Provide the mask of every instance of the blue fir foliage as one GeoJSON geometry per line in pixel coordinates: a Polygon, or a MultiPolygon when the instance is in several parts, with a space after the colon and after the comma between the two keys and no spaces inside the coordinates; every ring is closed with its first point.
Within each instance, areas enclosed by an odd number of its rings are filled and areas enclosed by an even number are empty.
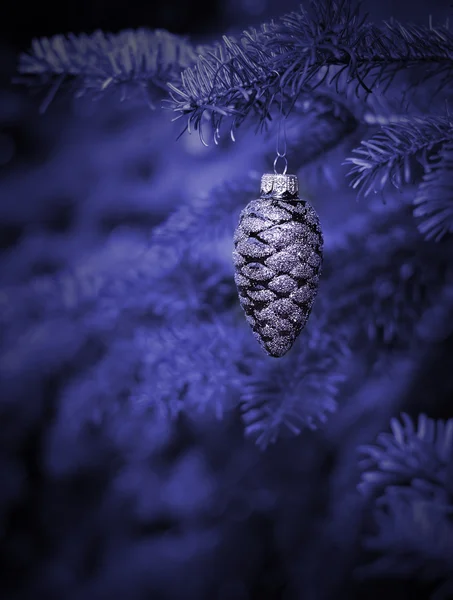
{"type": "Polygon", "coordinates": [[[408,116],[404,121],[400,120],[396,124],[383,125],[379,133],[369,139],[362,142],[361,146],[354,151],[355,156],[346,162],[354,165],[348,174],[352,177],[351,186],[366,196],[373,192],[379,192],[389,183],[398,189],[402,187],[404,183],[410,183],[413,179],[410,160],[415,157],[424,165],[428,161],[428,154],[435,147],[441,145],[451,139],[452,125],[451,121],[448,117],[416,116],[408,116]]]}
{"type": "Polygon", "coordinates": [[[231,137],[246,118],[263,128],[271,121],[274,107],[284,99],[285,113],[290,113],[298,99],[317,93],[321,103],[325,95],[341,106],[345,95],[351,108],[361,107],[362,118],[373,118],[362,108],[384,93],[392,96],[392,84],[396,79],[402,87],[397,96],[400,105],[402,93],[408,115],[379,114],[374,116],[375,123],[381,123],[381,128],[374,136],[364,140],[347,161],[352,164],[351,185],[365,196],[382,189],[389,183],[399,188],[405,183],[414,182],[413,160],[420,161],[424,170],[424,180],[419,192],[416,214],[423,216],[419,228],[429,237],[440,238],[451,226],[448,185],[430,186],[431,160],[446,161],[452,138],[451,118],[443,114],[425,117],[410,113],[410,95],[421,85],[432,79],[435,83],[435,94],[448,93],[453,53],[453,37],[447,25],[436,27],[397,23],[394,19],[377,26],[350,0],[311,2],[280,19],[246,31],[241,36],[224,36],[217,44],[195,47],[165,31],[129,30],[115,34],[68,35],[34,40],[31,51],[20,56],[19,70],[30,79],[56,78],[43,107],[47,106],[61,84],[68,77],[74,79],[79,94],[119,87],[124,96],[132,84],[144,89],[153,106],[153,90],[166,90],[169,95],[166,106],[188,121],[184,130],[198,130],[204,144],[209,136],[219,143],[223,121],[228,120],[231,137]]]}
{"type": "Polygon", "coordinates": [[[242,382],[240,393],[240,409],[246,435],[255,439],[260,447],[265,448],[271,443],[275,443],[285,430],[298,436],[304,428],[315,430],[326,422],[330,414],[335,412],[337,408],[336,396],[338,395],[340,384],[346,380],[347,362],[350,357],[350,351],[341,334],[328,328],[328,320],[314,314],[307,329],[304,345],[297,344],[293,352],[276,363],[269,365],[267,361],[263,360],[253,364],[248,375],[242,382]]]}
{"type": "Polygon", "coordinates": [[[373,221],[347,233],[332,254],[327,256],[325,269],[332,273],[341,272],[341,277],[332,277],[328,279],[329,294],[337,299],[330,316],[333,323],[343,323],[351,305],[355,303],[357,319],[349,325],[350,336],[353,330],[360,345],[366,340],[376,349],[381,346],[386,354],[392,348],[396,351],[406,351],[408,347],[419,344],[423,338],[423,333],[419,326],[423,317],[440,304],[439,299],[443,289],[451,289],[453,282],[453,272],[450,265],[451,247],[449,240],[439,244],[432,241],[425,241],[411,218],[410,197],[403,201],[399,199],[383,211],[372,206],[373,221]],[[366,261],[359,265],[350,260],[353,255],[366,256],[366,261]]]}
{"type": "MultiPolygon", "coordinates": [[[[366,396],[367,385],[384,390],[394,362],[406,360],[415,375],[426,370],[425,399],[416,401],[427,411],[432,400],[430,363],[427,357],[433,348],[449,357],[453,303],[452,122],[442,100],[451,93],[453,38],[449,28],[387,22],[377,25],[349,0],[314,2],[276,20],[199,47],[166,31],[129,30],[115,34],[99,32],[38,39],[19,61],[19,70],[29,83],[52,84],[44,109],[64,82],[70,80],[79,97],[87,93],[106,101],[108,90],[144,90],[156,114],[163,96],[168,117],[182,118],[188,132],[198,131],[205,146],[211,138],[219,145],[193,168],[210,170],[208,189],[172,203],[169,191],[164,199],[152,197],[157,174],[141,185],[144,198],[174,207],[165,220],[142,235],[133,226],[116,232],[54,273],[4,287],[0,295],[0,417],[6,426],[1,439],[0,476],[9,482],[0,498],[0,530],[13,567],[21,564],[21,536],[30,537],[29,560],[38,562],[43,581],[26,569],[24,584],[28,597],[65,597],[74,584],[71,600],[157,597],[173,600],[181,598],[180,577],[188,581],[187,598],[260,598],[287,585],[266,579],[270,553],[285,565],[275,569],[290,582],[288,597],[338,598],[334,592],[322,594],[325,570],[303,568],[316,554],[331,557],[331,539],[344,538],[347,572],[361,562],[352,533],[335,521],[335,504],[351,501],[370,513],[371,527],[361,529],[360,516],[351,516],[367,560],[355,571],[360,579],[419,580],[432,591],[432,600],[447,600],[453,596],[453,420],[419,416],[417,424],[405,412],[390,421],[391,433],[383,433],[388,418],[407,408],[401,388],[389,402],[391,415],[378,412],[366,396]],[[306,195],[320,214],[325,236],[325,258],[319,292],[311,318],[289,354],[280,360],[269,359],[258,347],[238,303],[231,258],[233,234],[241,209],[258,195],[260,172],[272,148],[268,139],[281,105],[288,130],[288,150],[306,195]],[[232,159],[241,147],[237,130],[251,124],[261,133],[247,140],[254,160],[232,159]],[[14,509],[28,513],[38,532],[15,533],[14,509]],[[329,425],[342,414],[355,416],[346,433],[333,435],[329,425]],[[41,528],[52,539],[48,556],[38,556],[41,528]],[[433,113],[425,114],[416,97],[424,86],[433,113]],[[41,505],[56,515],[42,524],[41,505]],[[219,591],[214,581],[222,571],[226,587],[219,591]],[[90,566],[93,547],[98,549],[98,566],[90,566]],[[325,179],[329,173],[337,186],[334,194],[325,179]],[[80,500],[77,486],[93,490],[80,500]],[[353,446],[354,466],[343,457],[353,446]],[[228,145],[222,134],[225,129],[237,145],[228,145]],[[192,563],[204,574],[194,582],[192,563]],[[353,202],[358,194],[369,199],[366,205],[353,202]],[[357,449],[361,473],[357,491],[357,449]]],[[[168,183],[184,175],[164,160],[158,163],[160,182],[168,183]]],[[[331,565],[332,580],[347,586],[348,575],[331,565]]],[[[451,395],[447,371],[445,389],[439,388],[439,404],[451,395]]],[[[73,245],[82,249],[87,233],[83,231],[73,245]]],[[[156,132],[156,154],[165,156],[156,132]]]]}
{"type": "Polygon", "coordinates": [[[358,488],[365,493],[380,495],[388,490],[388,486],[409,486],[416,493],[430,497],[442,496],[445,502],[451,501],[453,492],[453,418],[446,421],[430,419],[424,414],[420,415],[416,425],[408,415],[403,413],[400,420],[395,418],[391,420],[391,433],[382,433],[378,437],[375,445],[360,447],[360,453],[364,456],[361,464],[362,472],[362,482],[358,488]]]}
{"type": "Polygon", "coordinates": [[[364,541],[365,548],[374,554],[375,560],[358,570],[361,577],[394,576],[435,584],[431,598],[437,600],[450,598],[453,591],[453,420],[431,419],[421,413],[416,425],[408,414],[403,413],[400,420],[395,418],[391,419],[391,433],[383,433],[378,436],[375,445],[364,446],[359,449],[363,457],[361,464],[362,478],[359,488],[361,492],[378,497],[374,511],[375,532],[368,535],[364,541]]]}
{"type": "Polygon", "coordinates": [[[51,80],[52,84],[51,91],[42,105],[44,111],[60,86],[67,80],[75,80],[78,96],[88,93],[98,95],[107,91],[112,87],[118,87],[125,94],[132,85],[136,85],[145,92],[145,96],[151,105],[157,89],[165,89],[168,82],[175,78],[178,71],[187,67],[195,60],[197,49],[192,47],[187,41],[164,30],[152,31],[143,28],[135,30],[124,30],[117,34],[107,34],[99,30],[91,34],[73,35],[56,35],[50,38],[39,38],[33,40],[30,52],[21,54],[19,62],[19,72],[28,78],[36,78],[42,83],[51,80]]]}
{"type": "Polygon", "coordinates": [[[452,196],[453,145],[451,140],[447,140],[432,158],[424,173],[423,180],[414,199],[415,210],[413,215],[420,218],[419,227],[426,239],[433,239],[437,241],[450,234],[453,221],[451,214],[452,210],[451,200],[452,196]]]}

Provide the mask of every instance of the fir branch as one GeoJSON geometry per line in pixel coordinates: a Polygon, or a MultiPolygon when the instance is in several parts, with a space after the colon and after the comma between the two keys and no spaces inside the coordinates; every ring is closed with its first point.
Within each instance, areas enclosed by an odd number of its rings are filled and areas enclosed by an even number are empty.
{"type": "Polygon", "coordinates": [[[425,239],[434,239],[438,241],[448,234],[453,233],[453,140],[449,140],[442,146],[438,152],[427,165],[423,180],[414,199],[414,216],[420,217],[419,228],[425,239]]]}
{"type": "Polygon", "coordinates": [[[440,245],[433,242],[424,241],[411,219],[410,206],[395,202],[395,207],[382,207],[381,203],[371,204],[371,214],[366,215],[364,221],[356,224],[343,240],[326,253],[324,264],[325,293],[336,300],[329,312],[332,324],[348,324],[351,341],[362,346],[367,340],[376,349],[380,348],[398,350],[406,349],[419,340],[417,325],[426,313],[438,305],[441,291],[453,281],[453,272],[451,268],[452,244],[445,242],[440,245]],[[351,306],[355,306],[353,319],[351,313],[351,306]],[[412,227],[407,225],[408,219],[412,227]]]}
{"type": "Polygon", "coordinates": [[[453,502],[453,418],[447,421],[431,419],[421,413],[416,426],[408,415],[403,413],[400,421],[394,417],[390,424],[392,433],[383,433],[378,436],[376,444],[360,447],[359,451],[363,458],[360,464],[362,471],[362,480],[358,487],[362,493],[380,496],[390,488],[407,486],[424,495],[426,499],[441,498],[445,502],[453,502]]]}
{"type": "Polygon", "coordinates": [[[351,187],[366,197],[372,192],[377,193],[383,190],[388,183],[392,184],[395,188],[400,189],[403,184],[411,182],[412,178],[411,159],[418,159],[425,168],[430,155],[437,146],[453,139],[453,128],[451,119],[447,116],[412,116],[392,124],[382,126],[380,131],[370,139],[362,142],[361,146],[353,151],[356,156],[349,158],[344,162],[354,165],[348,174],[351,178],[351,187]]]}
{"type": "Polygon", "coordinates": [[[403,24],[393,19],[388,22],[384,22],[384,27],[380,29],[373,27],[363,41],[364,46],[360,60],[364,61],[362,75],[365,79],[371,74],[379,87],[386,89],[399,71],[410,68],[419,68],[416,86],[421,85],[430,79],[436,76],[439,80],[433,95],[451,84],[453,64],[453,35],[449,28],[448,20],[444,26],[433,27],[430,19],[428,26],[422,26],[409,23],[403,24]]]}
{"type": "Polygon", "coordinates": [[[149,93],[151,87],[170,89],[170,107],[188,119],[187,128],[201,130],[204,115],[209,115],[216,141],[224,117],[231,118],[231,135],[249,114],[254,116],[262,127],[270,118],[272,106],[280,93],[294,101],[301,93],[334,86],[337,92],[355,82],[356,90],[364,90],[367,95],[378,86],[386,88],[398,73],[410,67],[423,67],[422,80],[435,75],[440,79],[439,88],[445,87],[450,82],[453,57],[453,37],[447,27],[403,25],[394,21],[378,27],[368,22],[366,15],[361,15],[359,6],[348,0],[310,1],[307,7],[284,16],[276,23],[265,23],[260,28],[247,30],[240,37],[226,36],[215,45],[193,48],[184,40],[165,31],[126,30],[117,34],[105,34],[99,31],[89,35],[62,35],[34,40],[31,51],[20,56],[19,71],[31,79],[56,79],[47,99],[47,104],[68,77],[74,78],[79,95],[91,91],[99,94],[119,85],[124,91],[132,84],[137,84],[149,93]]]}
{"type": "Polygon", "coordinates": [[[320,2],[310,2],[308,7],[284,16],[277,22],[263,24],[260,29],[245,31],[241,37],[225,37],[211,50],[207,49],[194,65],[182,73],[179,84],[171,83],[171,108],[187,118],[187,129],[200,128],[206,115],[210,118],[216,140],[223,120],[228,117],[231,122],[231,134],[251,114],[262,127],[271,117],[271,108],[281,93],[294,102],[300,94],[332,88],[338,92],[354,86],[357,94],[363,89],[366,95],[378,88],[386,90],[398,73],[406,73],[409,67],[420,67],[422,71],[420,83],[433,76],[439,76],[439,89],[447,86],[451,79],[453,60],[453,37],[447,27],[404,25],[393,21],[380,27],[370,23],[349,0],[324,0],[320,2]]]}
{"type": "Polygon", "coordinates": [[[195,198],[190,204],[183,204],[161,225],[154,229],[148,240],[126,237],[113,239],[95,255],[54,277],[37,278],[23,289],[5,289],[1,299],[0,319],[5,347],[16,344],[22,332],[51,317],[65,317],[78,321],[80,329],[89,328],[110,329],[122,313],[131,318],[173,316],[193,309],[204,313],[208,300],[228,304],[230,300],[230,291],[234,289],[231,240],[240,211],[259,189],[259,174],[253,173],[235,181],[222,183],[211,192],[195,198]],[[184,304],[185,294],[189,294],[190,308],[184,304]]]}
{"type": "Polygon", "coordinates": [[[431,599],[448,600],[453,589],[453,418],[447,421],[430,419],[424,414],[419,415],[417,426],[408,415],[403,413],[400,420],[391,419],[391,433],[379,434],[376,445],[362,446],[359,450],[364,457],[361,462],[362,480],[358,489],[376,498],[373,511],[374,531],[365,536],[364,547],[375,555],[373,560],[357,569],[356,574],[361,578],[385,576],[412,579],[435,585],[431,599]]]}
{"type": "Polygon", "coordinates": [[[453,507],[444,505],[436,501],[428,501],[416,495],[410,496],[392,492],[380,501],[374,513],[375,533],[365,537],[363,545],[365,549],[375,557],[371,562],[356,569],[355,574],[361,579],[382,577],[387,580],[391,577],[411,581],[415,580],[429,585],[432,594],[426,593],[433,600],[449,600],[453,591],[453,507]]]}
{"type": "Polygon", "coordinates": [[[139,382],[134,391],[135,396],[157,408],[161,414],[174,418],[182,411],[188,414],[194,411],[214,414],[217,419],[221,419],[225,412],[235,409],[241,383],[241,363],[252,340],[242,335],[229,317],[214,316],[209,322],[192,318],[190,322],[180,323],[175,326],[166,326],[152,330],[138,327],[134,333],[134,347],[142,358],[138,376],[139,382]]]}
{"type": "Polygon", "coordinates": [[[218,141],[221,123],[226,117],[231,119],[231,134],[234,140],[234,131],[250,113],[258,122],[261,127],[271,118],[271,108],[282,93],[290,103],[290,111],[302,90],[312,91],[324,82],[325,76],[317,77],[327,63],[338,64],[337,46],[348,37],[360,35],[362,25],[358,19],[358,11],[350,9],[348,0],[337,3],[331,0],[319,3],[311,1],[310,12],[301,7],[300,11],[283,17],[279,26],[274,23],[263,24],[259,30],[253,29],[243,32],[242,37],[225,37],[213,49],[200,56],[196,64],[182,73],[179,86],[170,83],[171,95],[170,107],[188,119],[187,130],[200,129],[205,115],[209,116],[214,134],[214,141],[218,141]],[[304,68],[299,68],[302,61],[304,68]]]}
{"type": "Polygon", "coordinates": [[[267,44],[275,56],[272,67],[280,73],[279,84],[289,95],[297,97],[302,90],[311,91],[319,87],[333,75],[329,81],[338,83],[346,70],[349,80],[357,79],[359,83],[366,91],[370,91],[364,82],[356,65],[357,59],[354,51],[370,28],[366,21],[367,17],[360,14],[360,5],[347,0],[325,0],[321,2],[311,1],[305,9],[302,5],[299,10],[283,16],[268,37],[267,44]]]}
{"type": "Polygon", "coordinates": [[[336,398],[340,384],[345,380],[345,364],[350,352],[347,345],[338,331],[327,331],[324,321],[312,313],[309,324],[302,335],[306,340],[288,355],[270,365],[266,358],[255,359],[249,376],[243,380],[240,398],[240,408],[246,435],[254,439],[262,449],[275,442],[284,432],[298,435],[304,428],[315,430],[327,421],[328,414],[336,411],[336,398]]]}
{"type": "Polygon", "coordinates": [[[360,14],[360,4],[354,5],[348,0],[328,1],[318,3],[312,3],[307,11],[301,7],[300,11],[283,17],[273,34],[270,46],[276,53],[274,68],[284,67],[281,84],[290,87],[291,94],[297,94],[303,89],[314,89],[325,83],[334,84],[337,92],[354,83],[355,92],[365,91],[365,96],[375,90],[386,91],[398,73],[419,67],[424,70],[417,81],[418,85],[435,76],[439,77],[438,91],[450,83],[453,66],[453,36],[447,27],[422,26],[411,24],[402,24],[393,19],[378,26],[368,21],[368,16],[360,14]]]}
{"type": "MultiPolygon", "coordinates": [[[[104,441],[120,455],[138,458],[159,450],[170,435],[172,427],[171,420],[178,417],[182,411],[190,418],[220,419],[225,413],[234,409],[237,401],[240,361],[243,354],[244,339],[233,326],[231,319],[223,318],[204,322],[195,318],[176,327],[169,326],[161,327],[149,326],[144,320],[127,325],[123,316],[122,321],[106,344],[104,353],[98,360],[92,361],[75,377],[64,381],[59,391],[56,427],[52,427],[51,440],[53,450],[60,444],[68,445],[70,450],[52,458],[52,466],[59,465],[60,472],[72,465],[76,468],[81,459],[80,442],[84,449],[96,440],[104,441]]],[[[44,355],[49,362],[49,354],[35,349],[35,360],[44,355]]]]}
{"type": "Polygon", "coordinates": [[[259,193],[260,173],[253,171],[238,178],[221,182],[207,193],[195,198],[189,203],[179,206],[164,223],[153,230],[151,243],[154,248],[165,247],[174,248],[183,244],[185,252],[189,251],[191,256],[202,258],[205,254],[207,245],[223,240],[227,237],[231,240],[240,212],[249,201],[259,193]]]}
{"type": "Polygon", "coordinates": [[[66,79],[73,79],[78,97],[88,92],[100,94],[118,86],[125,91],[129,85],[137,85],[145,91],[152,106],[151,90],[166,89],[167,82],[176,80],[180,72],[196,59],[196,51],[186,40],[162,30],[151,31],[143,28],[135,30],[125,30],[117,34],[111,34],[97,31],[92,34],[79,34],[57,35],[50,38],[33,39],[31,50],[19,56],[19,72],[27,77],[26,81],[34,83],[38,80],[45,83],[55,81],[43,106],[44,111],[60,86],[66,79]]]}
{"type": "Polygon", "coordinates": [[[170,318],[172,323],[183,322],[196,316],[203,318],[212,318],[229,310],[237,304],[237,292],[232,273],[231,261],[223,256],[216,256],[211,246],[211,252],[203,256],[191,256],[189,252],[182,253],[177,265],[156,275],[153,282],[152,288],[148,290],[147,298],[149,309],[158,317],[170,318]]]}
{"type": "Polygon", "coordinates": [[[260,30],[245,31],[240,39],[226,36],[210,50],[201,55],[195,64],[182,72],[179,84],[169,83],[170,93],[169,108],[179,113],[179,117],[187,117],[187,131],[194,129],[199,131],[202,141],[204,141],[202,125],[206,113],[209,117],[215,142],[220,138],[220,127],[224,118],[228,116],[231,120],[230,134],[234,141],[234,131],[251,112],[262,125],[269,118],[271,106],[277,93],[276,86],[279,74],[273,71],[270,60],[263,46],[263,35],[269,27],[265,25],[260,30]]]}

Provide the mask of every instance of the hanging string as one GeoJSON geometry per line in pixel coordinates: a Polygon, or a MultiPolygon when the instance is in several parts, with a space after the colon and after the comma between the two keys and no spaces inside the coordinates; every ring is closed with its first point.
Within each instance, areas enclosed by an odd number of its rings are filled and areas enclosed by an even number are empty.
{"type": "Polygon", "coordinates": [[[276,157],[274,161],[274,173],[278,174],[277,170],[277,166],[279,159],[283,160],[284,166],[282,174],[286,174],[287,170],[288,164],[286,156],[287,150],[286,123],[286,117],[283,113],[283,94],[281,89],[280,92],[280,104],[278,120],[277,142],[276,145],[276,157]]]}

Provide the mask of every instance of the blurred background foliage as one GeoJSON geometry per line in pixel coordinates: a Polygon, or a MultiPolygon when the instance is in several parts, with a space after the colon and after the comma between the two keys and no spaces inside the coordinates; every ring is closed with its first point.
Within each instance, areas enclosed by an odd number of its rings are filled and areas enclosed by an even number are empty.
{"type": "MultiPolygon", "coordinates": [[[[418,139],[429,146],[436,130],[443,142],[451,125],[445,106],[453,90],[450,81],[436,97],[431,83],[417,87],[409,104],[402,101],[403,84],[399,79],[388,93],[368,100],[317,90],[300,96],[287,122],[290,169],[297,172],[305,195],[319,213],[325,236],[325,266],[318,299],[306,329],[288,355],[276,361],[261,354],[238,305],[231,261],[232,237],[240,210],[258,194],[260,174],[271,167],[275,151],[275,124],[257,134],[253,120],[238,127],[235,143],[226,135],[204,147],[197,134],[179,136],[183,125],[146,94],[113,86],[110,93],[75,97],[71,85],[49,96],[49,81],[33,87],[10,83],[17,76],[18,54],[29,50],[31,38],[66,33],[118,32],[130,28],[162,29],[188,38],[182,67],[197,57],[194,49],[297,8],[291,1],[237,0],[226,3],[89,3],[3,7],[0,94],[0,424],[0,598],[66,600],[213,600],[426,598],[453,599],[453,430],[451,353],[453,349],[452,229],[442,227],[442,240],[428,234],[440,223],[424,205],[436,195],[448,199],[451,186],[451,147],[431,145],[443,168],[441,175],[423,173],[423,163],[410,156],[411,177],[359,201],[346,176],[352,165],[343,164],[363,142],[381,134],[389,114],[407,155],[418,139]],[[421,134],[410,115],[436,119],[421,134]]],[[[452,8],[446,3],[364,3],[371,18],[445,22],[452,8]]],[[[384,171],[366,181],[371,192],[378,191],[393,148],[386,138],[379,149],[384,171]]]]}

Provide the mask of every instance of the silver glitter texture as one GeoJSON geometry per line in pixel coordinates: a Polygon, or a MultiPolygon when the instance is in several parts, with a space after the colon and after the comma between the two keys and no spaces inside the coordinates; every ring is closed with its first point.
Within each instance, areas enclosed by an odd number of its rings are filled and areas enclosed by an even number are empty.
{"type": "Polygon", "coordinates": [[[236,273],[235,280],[238,290],[240,302],[256,338],[268,355],[279,358],[287,353],[307,322],[318,290],[319,277],[322,265],[323,239],[318,217],[313,208],[304,200],[266,197],[251,201],[241,213],[239,223],[234,236],[235,249],[233,255],[236,273]]]}

